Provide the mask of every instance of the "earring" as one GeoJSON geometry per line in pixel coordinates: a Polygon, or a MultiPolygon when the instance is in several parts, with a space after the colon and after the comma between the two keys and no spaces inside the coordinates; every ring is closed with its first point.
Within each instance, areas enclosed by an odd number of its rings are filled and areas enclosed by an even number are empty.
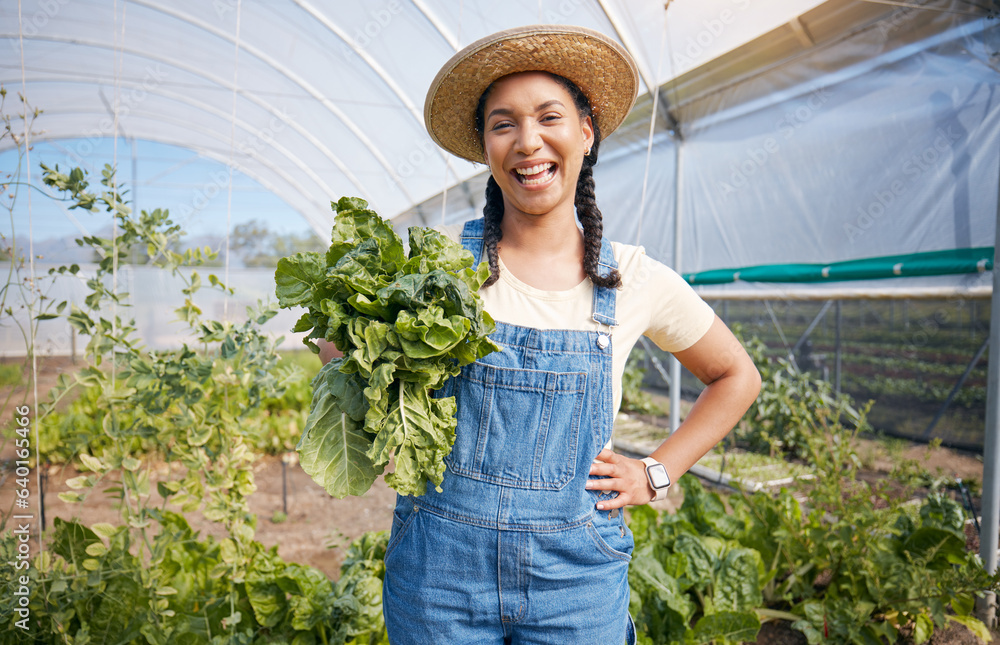
{"type": "Polygon", "coordinates": [[[584,156],[589,156],[590,152],[591,152],[591,148],[588,147],[585,151],[584,156]]]}

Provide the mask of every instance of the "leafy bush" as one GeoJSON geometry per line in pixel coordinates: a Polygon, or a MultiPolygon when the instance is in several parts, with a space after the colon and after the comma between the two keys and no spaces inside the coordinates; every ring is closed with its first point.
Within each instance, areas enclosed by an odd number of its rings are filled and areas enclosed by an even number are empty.
{"type": "MultiPolygon", "coordinates": [[[[260,330],[276,310],[261,305],[242,325],[204,319],[194,297],[203,285],[197,271],[182,274],[180,267],[197,267],[213,256],[211,250],[171,251],[181,231],[162,210],[132,215],[109,167],[104,169],[101,194],[89,193],[86,175],[77,168],[66,174],[43,166],[45,184],[65,193],[75,209],[105,210],[115,218],[119,233],[114,241],[93,236],[79,240],[102,256],[82,307],[62,303],[37,318],[65,317],[88,341],[86,353],[88,365],[73,375],[63,375],[39,409],[47,455],[72,462],[82,474],[66,482],[71,489],[58,495],[66,502],[80,502],[107,481],[105,490],[120,513],[120,525],[96,524],[91,527],[58,519],[49,540],[52,548],[36,557],[28,569],[31,612],[28,635],[34,642],[199,643],[310,643],[378,642],[381,623],[372,620],[379,567],[370,564],[385,538],[369,537],[345,574],[350,583],[333,585],[319,570],[285,562],[254,540],[257,518],[250,512],[247,497],[255,491],[252,447],[266,439],[275,450],[287,450],[304,411],[289,421],[281,421],[289,397],[302,397],[287,388],[306,377],[298,367],[279,368],[275,342],[260,330]],[[127,312],[126,295],[107,289],[115,264],[141,249],[148,250],[149,262],[184,279],[184,304],[175,311],[200,348],[150,352],[136,336],[134,321],[117,314],[127,312]],[[181,514],[167,509],[168,504],[185,513],[200,511],[207,520],[221,524],[223,538],[198,537],[181,514]],[[171,479],[156,484],[162,503],[152,501],[150,474],[154,457],[172,464],[171,479]],[[80,396],[60,415],[55,406],[79,391],[80,396]]],[[[3,561],[15,561],[20,538],[12,530],[0,537],[3,561]]],[[[7,626],[17,609],[13,590],[0,605],[0,617],[7,626]]],[[[0,573],[1,587],[20,589],[12,566],[0,573]]],[[[213,275],[207,276],[211,287],[230,293],[213,275]]],[[[58,275],[79,273],[79,267],[60,267],[58,275]]]]}
{"type": "Polygon", "coordinates": [[[755,640],[760,624],[756,611],[762,606],[762,588],[769,578],[759,553],[742,545],[738,539],[746,533],[744,523],[728,515],[721,499],[717,494],[707,493],[696,479],[686,474],[679,482],[684,491],[684,503],[676,514],[659,513],[646,505],[631,510],[631,523],[636,545],[629,571],[631,594],[630,610],[642,635],[640,643],[733,643],[755,640]]]}
{"type": "MultiPolygon", "coordinates": [[[[62,411],[51,410],[39,423],[39,452],[42,463],[54,464],[71,462],[83,453],[100,458],[115,441],[104,431],[103,420],[108,410],[108,403],[98,382],[88,382],[77,386],[79,393],[62,411]]],[[[272,375],[278,387],[284,390],[277,395],[264,399],[258,408],[249,410],[243,421],[242,428],[247,444],[258,454],[278,455],[293,450],[300,436],[307,416],[311,389],[308,382],[311,376],[302,369],[299,361],[293,360],[286,365],[278,364],[272,375]]],[[[125,408],[117,412],[116,421],[119,426],[130,431],[117,439],[127,443],[126,449],[133,455],[145,455],[151,458],[165,458],[165,452],[158,436],[150,427],[140,424],[131,410],[125,408]]],[[[68,390],[73,385],[72,377],[66,376],[60,384],[68,390]]],[[[179,408],[171,407],[166,414],[176,413],[179,408]]],[[[210,447],[218,448],[216,437],[210,447]]]]}
{"type": "MultiPolygon", "coordinates": [[[[757,337],[741,341],[762,376],[761,392],[751,406],[737,430],[737,439],[751,450],[775,455],[780,454],[795,458],[807,457],[810,434],[824,423],[825,419],[845,419],[857,428],[863,421],[848,395],[834,393],[829,382],[817,379],[801,371],[787,358],[772,358],[767,354],[765,345],[757,337]]],[[[741,332],[737,326],[735,330],[739,336],[741,332]]]]}
{"type": "Polygon", "coordinates": [[[935,630],[951,622],[961,623],[986,640],[986,627],[971,615],[977,593],[1000,587],[1000,576],[987,576],[978,555],[965,551],[964,516],[962,506],[943,495],[931,494],[913,515],[892,484],[870,484],[857,478],[859,463],[853,444],[857,430],[845,429],[836,410],[815,416],[817,425],[803,429],[806,456],[818,478],[799,485],[810,501],[804,506],[787,488],[774,495],[764,492],[736,494],[724,499],[688,475],[680,479],[685,501],[676,515],[660,514],[646,506],[631,510],[631,525],[637,541],[630,573],[633,612],[645,643],[753,640],[759,626],[757,617],[789,619],[814,645],[821,642],[870,644],[897,641],[904,627],[918,644],[927,641],[935,630]]]}
{"type": "MultiPolygon", "coordinates": [[[[198,536],[181,515],[169,512],[153,513],[160,529],[150,540],[148,561],[133,554],[134,547],[127,528],[98,523],[91,528],[56,518],[49,550],[35,558],[29,572],[29,629],[18,642],[139,643],[154,645],[216,643],[291,643],[301,645],[320,643],[387,643],[381,612],[382,559],[388,537],[387,532],[365,534],[351,545],[338,582],[333,583],[318,569],[282,561],[275,547],[267,549],[255,541],[248,545],[249,564],[242,579],[227,575],[237,552],[232,540],[198,536]]],[[[0,586],[11,599],[20,587],[14,567],[4,567],[0,574],[0,586]]],[[[8,532],[0,541],[0,554],[6,562],[16,560],[16,537],[8,532]]],[[[19,618],[12,603],[0,603],[0,624],[8,626],[19,618]]]]}
{"type": "Polygon", "coordinates": [[[646,354],[642,350],[633,349],[628,358],[623,375],[622,384],[622,395],[621,410],[643,414],[660,415],[664,414],[663,409],[655,403],[650,395],[641,388],[647,370],[641,366],[646,354]]]}

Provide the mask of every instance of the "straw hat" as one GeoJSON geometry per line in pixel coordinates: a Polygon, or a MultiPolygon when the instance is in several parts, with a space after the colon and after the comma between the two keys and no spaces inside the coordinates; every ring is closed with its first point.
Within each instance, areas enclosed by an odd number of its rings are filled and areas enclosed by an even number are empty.
{"type": "Polygon", "coordinates": [[[620,125],[631,109],[637,96],[639,81],[636,65],[629,53],[619,44],[601,33],[581,27],[565,25],[533,25],[498,32],[473,43],[454,55],[440,70],[431,84],[425,102],[424,116],[427,129],[432,139],[440,146],[458,156],[482,164],[484,157],[480,138],[475,129],[475,112],[480,96],[492,82],[506,75],[527,71],[547,71],[567,78],[575,83],[588,98],[604,138],[620,125]]]}

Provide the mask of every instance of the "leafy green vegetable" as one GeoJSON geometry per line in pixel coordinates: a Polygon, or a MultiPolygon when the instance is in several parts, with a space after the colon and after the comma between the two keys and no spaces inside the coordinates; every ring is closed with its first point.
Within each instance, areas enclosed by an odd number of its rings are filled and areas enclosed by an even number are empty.
{"type": "Polygon", "coordinates": [[[436,231],[417,227],[409,228],[409,254],[391,226],[359,199],[345,197],[332,205],[337,214],[327,254],[297,253],[279,260],[275,276],[279,307],[308,307],[292,331],[308,333],[304,342],[317,352],[316,338],[333,342],[344,356],[328,363],[314,379],[311,409],[298,448],[302,468],[336,498],[365,493],[392,458],[395,471],[385,476],[387,483],[402,494],[425,494],[428,481],[438,487],[444,477],[444,460],[453,446],[456,426],[454,397],[438,398],[433,395],[460,368],[498,349],[487,337],[494,329],[493,319],[483,309],[477,292],[490,273],[485,262],[474,268],[472,254],[436,231]]]}

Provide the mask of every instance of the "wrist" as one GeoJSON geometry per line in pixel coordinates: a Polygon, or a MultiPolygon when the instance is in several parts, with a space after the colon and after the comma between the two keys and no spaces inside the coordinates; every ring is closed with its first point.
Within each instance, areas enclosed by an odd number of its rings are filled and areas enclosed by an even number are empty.
{"type": "Polygon", "coordinates": [[[651,457],[640,459],[644,465],[647,479],[648,487],[653,492],[653,497],[650,501],[659,501],[666,498],[669,488],[671,484],[671,480],[664,465],[651,457]]]}

